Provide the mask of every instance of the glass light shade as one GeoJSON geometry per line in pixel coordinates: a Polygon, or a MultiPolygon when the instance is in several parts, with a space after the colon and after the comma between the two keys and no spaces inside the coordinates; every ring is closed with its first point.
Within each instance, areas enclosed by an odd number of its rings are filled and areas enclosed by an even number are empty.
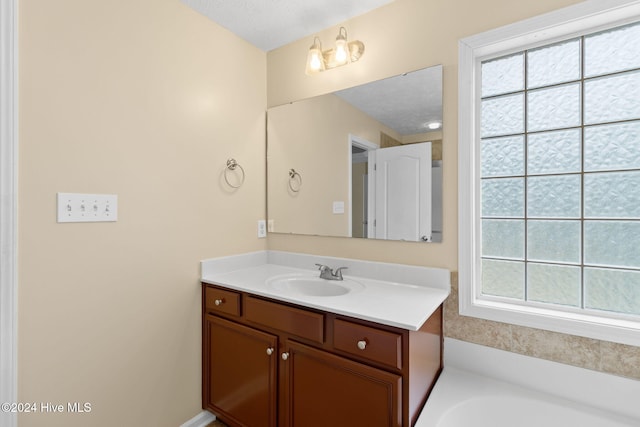
{"type": "Polygon", "coordinates": [[[346,29],[343,27],[341,27],[339,34],[336,38],[334,57],[336,65],[343,65],[350,61],[350,57],[349,46],[348,46],[346,34],[346,29]]]}
{"type": "Polygon", "coordinates": [[[318,38],[316,38],[313,45],[310,47],[307,58],[306,69],[306,74],[309,75],[325,70],[325,65],[321,45],[318,38]]]}

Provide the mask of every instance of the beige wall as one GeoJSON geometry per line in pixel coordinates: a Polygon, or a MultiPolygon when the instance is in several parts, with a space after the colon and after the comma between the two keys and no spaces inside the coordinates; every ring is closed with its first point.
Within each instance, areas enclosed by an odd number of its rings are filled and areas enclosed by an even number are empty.
{"type": "Polygon", "coordinates": [[[266,249],[266,240],[256,239],[256,221],[265,216],[264,175],[264,132],[266,97],[266,55],[175,0],[20,0],[19,251],[19,402],[91,402],[91,414],[24,414],[19,417],[20,426],[178,426],[200,412],[200,310],[199,261],[203,258],[266,249]],[[56,224],[56,192],[116,193],[119,197],[119,219],[117,223],[56,224]],[[246,182],[235,192],[221,184],[221,173],[229,156],[236,158],[246,171],[246,182]]]}
{"type": "MultiPolygon", "coordinates": [[[[309,37],[268,53],[268,105],[275,105],[337,90],[424,67],[439,64],[444,65],[444,120],[442,150],[444,178],[444,215],[443,244],[426,244],[272,234],[269,238],[269,249],[286,250],[346,257],[357,257],[371,260],[448,268],[453,271],[458,269],[457,244],[457,106],[458,39],[576,3],[576,0],[544,0],[532,2],[505,0],[398,0],[388,5],[345,23],[350,37],[365,42],[366,50],[359,62],[312,76],[306,76],[303,71],[306,52],[312,41],[309,37]]],[[[617,370],[618,374],[640,378],[640,348],[610,344],[602,341],[590,340],[465,317],[457,316],[457,306],[449,303],[445,329],[447,336],[599,370],[610,371],[614,361],[619,360],[628,368],[617,370]],[[548,346],[538,346],[546,340],[555,344],[548,346]],[[570,356],[577,351],[580,355],[570,356]],[[579,340],[580,346],[573,345],[579,340]]],[[[337,33],[337,25],[319,34],[322,41],[328,43],[337,33]]]]}

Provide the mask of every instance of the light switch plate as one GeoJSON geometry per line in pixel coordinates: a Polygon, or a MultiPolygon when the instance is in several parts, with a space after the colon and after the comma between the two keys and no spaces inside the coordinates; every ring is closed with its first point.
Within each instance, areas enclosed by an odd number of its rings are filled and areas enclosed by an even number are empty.
{"type": "Polygon", "coordinates": [[[118,210],[117,195],[109,194],[90,194],[68,193],[57,193],[57,223],[78,222],[113,222],[117,221],[117,214],[118,210]]]}
{"type": "Polygon", "coordinates": [[[332,210],[333,214],[344,214],[345,210],[345,205],[344,201],[334,201],[333,204],[333,208],[332,210]]]}

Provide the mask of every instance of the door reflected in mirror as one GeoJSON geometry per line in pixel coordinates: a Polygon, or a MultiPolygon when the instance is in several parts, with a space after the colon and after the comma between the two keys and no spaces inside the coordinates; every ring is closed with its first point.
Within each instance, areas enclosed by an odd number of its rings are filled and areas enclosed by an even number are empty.
{"type": "Polygon", "coordinates": [[[267,114],[267,207],[269,232],[279,233],[429,242],[442,242],[442,66],[435,66],[333,93],[270,108],[267,114]],[[297,172],[292,178],[291,169],[297,172]]]}

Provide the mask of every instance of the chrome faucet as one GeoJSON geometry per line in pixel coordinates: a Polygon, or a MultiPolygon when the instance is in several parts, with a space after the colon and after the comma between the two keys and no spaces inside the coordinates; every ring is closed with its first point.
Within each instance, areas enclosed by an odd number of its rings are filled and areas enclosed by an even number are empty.
{"type": "Polygon", "coordinates": [[[339,280],[339,281],[343,280],[342,270],[349,268],[347,267],[341,267],[337,268],[335,272],[329,267],[325,265],[319,264],[314,264],[319,267],[320,273],[320,278],[328,280],[339,280]]]}

